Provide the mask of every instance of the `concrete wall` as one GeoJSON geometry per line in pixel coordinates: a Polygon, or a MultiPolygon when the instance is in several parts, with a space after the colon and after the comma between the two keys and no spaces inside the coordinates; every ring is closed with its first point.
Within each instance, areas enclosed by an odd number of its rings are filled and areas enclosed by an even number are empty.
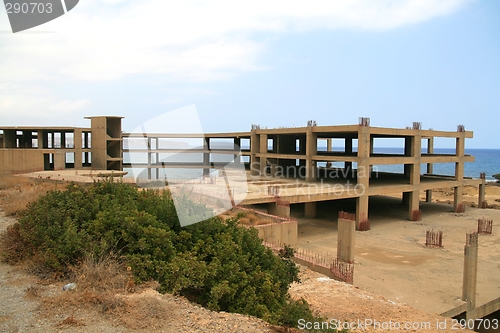
{"type": "Polygon", "coordinates": [[[24,173],[44,170],[44,163],[43,150],[37,149],[0,149],[0,171],[2,175],[9,175],[15,173],[24,173]]]}

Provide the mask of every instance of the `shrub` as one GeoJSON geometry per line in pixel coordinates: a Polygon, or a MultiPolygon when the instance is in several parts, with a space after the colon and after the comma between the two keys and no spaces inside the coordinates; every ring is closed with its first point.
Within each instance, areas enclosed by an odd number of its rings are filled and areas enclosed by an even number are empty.
{"type": "Polygon", "coordinates": [[[296,326],[298,318],[306,318],[312,314],[306,303],[291,300],[287,290],[292,282],[298,282],[298,270],[291,258],[294,250],[287,247],[277,256],[269,249],[263,246],[256,229],[239,227],[238,218],[229,218],[224,221],[217,216],[196,224],[181,228],[176,212],[176,208],[197,218],[207,215],[207,207],[196,203],[190,203],[187,197],[180,197],[175,206],[169,191],[158,192],[153,190],[139,191],[130,185],[105,181],[86,186],[70,184],[66,191],[52,191],[29,206],[22,214],[19,220],[3,237],[11,247],[4,247],[4,259],[11,261],[33,258],[55,271],[68,272],[73,267],[91,258],[98,263],[111,254],[118,254],[130,268],[136,282],[156,281],[160,282],[160,291],[184,294],[212,310],[234,312],[253,315],[273,323],[296,326]]]}

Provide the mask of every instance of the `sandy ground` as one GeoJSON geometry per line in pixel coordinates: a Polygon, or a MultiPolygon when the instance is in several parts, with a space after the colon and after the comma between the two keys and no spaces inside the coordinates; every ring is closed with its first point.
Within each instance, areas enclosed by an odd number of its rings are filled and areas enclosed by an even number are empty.
{"type": "MultiPolygon", "coordinates": [[[[356,232],[354,285],[362,289],[382,296],[391,301],[408,304],[417,309],[439,314],[462,304],[461,298],[464,249],[466,232],[477,229],[477,218],[493,219],[493,234],[479,236],[479,249],[477,305],[481,305],[500,296],[500,211],[492,209],[480,209],[467,207],[466,212],[460,214],[452,213],[452,205],[436,203],[421,203],[423,221],[411,222],[407,220],[407,208],[401,204],[401,199],[384,197],[370,197],[370,216],[371,230],[366,232],[356,232]],[[442,230],[444,247],[440,249],[425,248],[425,232],[429,229],[442,230]]],[[[340,200],[333,202],[318,203],[318,217],[313,219],[304,219],[301,205],[292,206],[292,215],[298,219],[299,225],[298,247],[311,250],[323,255],[336,256],[337,236],[337,210],[355,211],[355,202],[351,200],[340,200]]],[[[448,201],[447,193],[434,193],[434,199],[448,201]]],[[[491,192],[500,193],[500,188],[494,187],[491,192]]],[[[488,201],[495,197],[487,196],[488,201]]]]}

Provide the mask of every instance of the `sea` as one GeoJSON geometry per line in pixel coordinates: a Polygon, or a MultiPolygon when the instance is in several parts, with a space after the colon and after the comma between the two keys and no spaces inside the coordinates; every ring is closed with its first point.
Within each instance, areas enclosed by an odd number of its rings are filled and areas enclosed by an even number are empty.
{"type": "MultiPolygon", "coordinates": [[[[466,162],[464,165],[464,176],[467,177],[479,178],[481,172],[486,173],[486,180],[492,182],[497,180],[492,175],[500,173],[500,149],[465,149],[465,154],[475,156],[475,162],[466,162]]],[[[170,169],[166,175],[165,170],[161,170],[159,179],[172,178],[196,178],[201,177],[202,171],[198,169],[170,169]]],[[[194,154],[178,154],[172,155],[164,154],[160,154],[160,161],[184,161],[199,162],[203,161],[203,154],[192,153],[194,154]]],[[[455,163],[435,163],[432,170],[434,174],[453,176],[455,171],[455,163]]],[[[146,153],[124,153],[124,163],[147,163],[147,157],[146,153]]],[[[404,173],[404,166],[402,165],[375,165],[374,169],[381,172],[387,172],[404,173]]],[[[401,148],[376,147],[373,153],[386,154],[398,154],[403,155],[405,149],[401,148]]],[[[455,154],[455,148],[434,148],[434,154],[455,154]]],[[[212,161],[216,161],[223,162],[233,155],[216,155],[212,157],[212,161]]],[[[130,168],[123,169],[129,172],[127,176],[132,177],[138,177],[137,171],[130,168]]],[[[426,164],[422,164],[421,169],[421,174],[427,173],[426,164]]],[[[332,167],[343,167],[343,163],[332,163],[332,167]]],[[[326,166],[326,162],[319,162],[317,166],[322,167],[326,166]]],[[[326,151],[326,147],[318,146],[318,151],[326,151]]],[[[342,148],[333,147],[333,151],[340,151],[342,148]]],[[[421,153],[426,153],[425,147],[421,153]]],[[[242,147],[242,149],[248,149],[248,147],[242,147]]],[[[357,167],[354,162],[353,167],[357,167]]]]}

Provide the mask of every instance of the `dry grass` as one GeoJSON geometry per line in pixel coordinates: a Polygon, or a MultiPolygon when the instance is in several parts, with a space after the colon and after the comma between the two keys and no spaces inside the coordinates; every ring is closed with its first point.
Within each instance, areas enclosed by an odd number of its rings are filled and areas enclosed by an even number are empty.
{"type": "Polygon", "coordinates": [[[66,318],[59,323],[58,326],[86,326],[84,322],[81,320],[75,318],[74,315],[71,315],[66,318]]]}
{"type": "MultiPolygon", "coordinates": [[[[73,267],[73,278],[71,282],[77,283],[77,289],[69,291],[62,291],[56,296],[42,298],[42,316],[52,316],[59,313],[77,313],[85,318],[93,318],[97,316],[104,315],[112,319],[114,323],[119,323],[133,330],[160,327],[166,322],[174,309],[163,300],[161,295],[154,291],[160,285],[156,282],[145,283],[137,286],[133,281],[130,269],[124,265],[121,259],[111,256],[99,259],[91,257],[86,258],[80,265],[73,267]]],[[[60,322],[59,326],[80,326],[85,325],[84,319],[77,319],[72,315],[60,322]]]]}
{"type": "Polygon", "coordinates": [[[4,177],[0,179],[0,202],[5,213],[7,216],[15,215],[19,212],[25,209],[28,204],[35,201],[49,191],[57,189],[65,189],[65,183],[64,183],[42,179],[13,176],[9,177],[4,177]]]}
{"type": "Polygon", "coordinates": [[[29,285],[25,290],[26,295],[24,295],[28,298],[35,298],[40,297],[41,289],[39,286],[35,285],[29,285]]]}
{"type": "Polygon", "coordinates": [[[245,217],[242,217],[238,219],[239,223],[246,225],[250,225],[251,224],[251,220],[245,217]]]}

